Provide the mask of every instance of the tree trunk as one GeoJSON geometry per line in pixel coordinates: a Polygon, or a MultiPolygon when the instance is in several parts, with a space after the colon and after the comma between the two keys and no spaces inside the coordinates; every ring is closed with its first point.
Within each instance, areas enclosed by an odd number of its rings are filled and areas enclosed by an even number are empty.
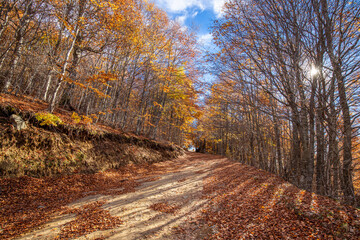
{"type": "MultiPolygon", "coordinates": [[[[320,0],[322,8],[322,15],[325,20],[324,22],[324,26],[327,44],[327,52],[329,55],[331,64],[333,68],[333,73],[337,82],[338,91],[340,100],[339,100],[342,113],[343,123],[343,158],[342,181],[342,188],[344,196],[345,201],[351,204],[355,204],[355,194],[353,185],[352,174],[352,126],[351,122],[350,109],[348,103],[346,92],[346,87],[344,81],[344,77],[342,73],[342,66],[340,56],[335,56],[333,43],[333,33],[332,28],[334,23],[332,21],[329,17],[328,12],[328,6],[326,0],[320,0]]],[[[341,40],[343,36],[340,36],[338,41],[342,41],[341,40]]]]}
{"type": "Polygon", "coordinates": [[[30,21],[30,16],[32,9],[32,1],[28,0],[26,2],[25,10],[19,24],[19,27],[16,32],[15,37],[16,40],[15,47],[9,66],[9,72],[5,75],[6,79],[2,90],[4,92],[8,92],[14,77],[15,71],[19,62],[22,52],[25,33],[30,21]]]}
{"type": "MultiPolygon", "coordinates": [[[[54,94],[53,94],[51,102],[49,106],[49,111],[52,113],[54,111],[56,104],[57,96],[64,80],[66,74],[67,68],[69,64],[69,60],[75,46],[77,39],[78,34],[79,36],[80,30],[80,21],[84,13],[85,12],[81,12],[83,13],[78,15],[77,24],[75,28],[74,38],[69,49],[68,49],[64,62],[58,81],[54,94]]],[[[81,4],[85,2],[80,0],[81,4]]]]}

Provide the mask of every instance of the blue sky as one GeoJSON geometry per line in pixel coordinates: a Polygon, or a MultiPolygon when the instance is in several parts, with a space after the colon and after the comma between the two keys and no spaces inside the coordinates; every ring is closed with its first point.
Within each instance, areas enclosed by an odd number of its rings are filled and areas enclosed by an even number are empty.
{"type": "Polygon", "coordinates": [[[213,20],[221,17],[222,13],[222,8],[225,0],[153,0],[158,6],[167,12],[170,17],[174,20],[179,22],[182,26],[191,28],[194,27],[197,29],[198,37],[200,42],[206,45],[211,43],[211,37],[209,28],[212,24],[213,20]]]}
{"type": "MultiPolygon", "coordinates": [[[[212,37],[209,29],[212,25],[213,21],[222,17],[222,12],[223,6],[226,0],[149,0],[154,2],[157,6],[166,11],[170,18],[180,23],[184,27],[191,28],[195,28],[198,35],[198,40],[203,47],[204,54],[207,51],[212,51],[217,48],[212,43],[212,37]]],[[[209,73],[205,73],[202,77],[202,82],[206,83],[210,83],[214,81],[215,77],[209,73]]],[[[204,93],[199,97],[200,101],[204,101],[205,94],[209,92],[203,87],[204,93]]]]}

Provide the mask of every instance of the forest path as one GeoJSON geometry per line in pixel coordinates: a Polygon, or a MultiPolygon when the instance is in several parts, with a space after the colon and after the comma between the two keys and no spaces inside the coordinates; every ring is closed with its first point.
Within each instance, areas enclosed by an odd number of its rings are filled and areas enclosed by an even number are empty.
{"type": "MultiPolygon", "coordinates": [[[[118,195],[107,195],[99,194],[87,196],[72,203],[66,206],[73,211],[67,214],[61,215],[54,218],[45,224],[38,230],[29,233],[16,239],[53,239],[71,237],[71,239],[167,239],[173,238],[172,229],[181,226],[185,221],[199,213],[204,207],[208,200],[202,196],[203,186],[203,180],[210,174],[215,165],[225,159],[218,156],[214,156],[194,153],[188,153],[186,157],[178,160],[182,165],[177,170],[167,173],[136,180],[140,185],[135,188],[135,191],[118,195]],[[84,219],[77,221],[77,211],[95,203],[99,203],[101,210],[97,210],[99,215],[103,214],[102,210],[109,214],[106,218],[118,217],[123,222],[110,229],[97,231],[80,236],[75,235],[77,231],[85,226],[91,228],[92,215],[85,215],[85,225],[79,221],[84,221],[84,219]],[[75,236],[73,238],[71,234],[64,235],[64,229],[69,230],[71,228],[75,236]]],[[[123,189],[109,189],[116,191],[120,191],[123,189]]]]}

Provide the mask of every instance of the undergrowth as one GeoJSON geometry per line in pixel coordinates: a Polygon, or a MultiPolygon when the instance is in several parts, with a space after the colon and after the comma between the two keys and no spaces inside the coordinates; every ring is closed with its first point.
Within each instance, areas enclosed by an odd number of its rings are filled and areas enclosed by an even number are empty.
{"type": "Polygon", "coordinates": [[[40,126],[48,125],[49,126],[58,126],[59,124],[63,124],[62,120],[57,116],[53,114],[44,112],[40,112],[35,114],[36,120],[40,122],[40,126]]]}
{"type": "Polygon", "coordinates": [[[181,148],[170,144],[160,143],[147,139],[142,139],[135,136],[130,136],[100,131],[90,130],[83,126],[79,125],[74,126],[63,123],[61,119],[55,115],[44,112],[40,113],[24,112],[17,109],[11,106],[0,106],[0,176],[5,177],[17,177],[24,176],[39,177],[79,173],[93,173],[110,169],[115,169],[131,163],[152,163],[166,160],[177,157],[183,153],[181,148]],[[9,117],[12,114],[17,114],[30,123],[29,128],[18,131],[10,124],[9,117]]]}

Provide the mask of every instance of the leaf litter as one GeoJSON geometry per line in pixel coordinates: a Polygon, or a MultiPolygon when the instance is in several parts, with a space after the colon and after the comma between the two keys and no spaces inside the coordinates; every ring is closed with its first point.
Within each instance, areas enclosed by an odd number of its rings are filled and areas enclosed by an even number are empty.
{"type": "Polygon", "coordinates": [[[174,214],[176,211],[180,209],[180,206],[174,205],[167,202],[158,202],[160,203],[155,203],[150,206],[150,208],[156,211],[159,211],[165,213],[170,213],[174,214]]]}
{"type": "MultiPolygon", "coordinates": [[[[359,210],[347,205],[343,205],[332,199],[307,192],[296,187],[273,174],[261,170],[217,157],[217,163],[211,167],[211,174],[206,175],[203,179],[202,198],[207,200],[207,205],[201,208],[198,216],[190,217],[183,223],[172,227],[172,233],[165,238],[158,238],[158,228],[153,231],[153,237],[157,239],[357,239],[360,234],[360,215],[359,210]]],[[[56,215],[73,213],[77,215],[75,219],[62,226],[59,238],[64,239],[70,239],[93,232],[124,226],[123,220],[119,217],[111,215],[111,211],[103,207],[106,201],[98,201],[84,205],[78,208],[68,208],[68,204],[87,196],[96,194],[111,195],[132,194],[141,183],[150,184],[148,181],[155,180],[157,185],[161,183],[159,176],[167,173],[174,174],[189,166],[193,166],[192,175],[198,175],[205,170],[197,167],[197,159],[211,159],[210,155],[193,154],[191,158],[187,158],[150,165],[131,165],[118,170],[113,170],[95,174],[78,174],[54,178],[46,178],[40,179],[25,177],[14,179],[0,179],[3,190],[0,200],[1,205],[0,214],[1,229],[0,234],[0,239],[12,239],[40,227],[56,215]],[[147,183],[141,180],[147,178],[147,183]]],[[[165,199],[147,207],[171,215],[178,215],[181,207],[165,199]]],[[[191,176],[179,175],[177,179],[172,179],[178,184],[182,184],[187,179],[191,180],[191,176]]],[[[186,200],[199,201],[195,198],[186,200]]],[[[149,237],[151,232],[147,232],[149,237]]]]}
{"type": "Polygon", "coordinates": [[[344,205],[332,199],[302,190],[287,182],[273,174],[242,164],[227,160],[218,163],[209,177],[205,179],[204,192],[204,197],[210,200],[208,206],[203,210],[201,215],[182,226],[175,229],[176,239],[359,239],[360,233],[360,211],[350,206],[344,205]]]}
{"type": "MultiPolygon", "coordinates": [[[[109,170],[94,174],[77,174],[66,176],[55,177],[35,178],[26,176],[17,178],[0,178],[0,184],[2,191],[0,195],[0,239],[11,239],[38,228],[60,214],[64,214],[72,212],[67,205],[77,200],[87,196],[99,194],[108,195],[116,195],[134,192],[136,187],[142,183],[141,179],[145,178],[149,181],[157,179],[157,175],[175,171],[188,161],[184,161],[172,160],[160,163],[152,164],[128,165],[116,170],[109,170]]],[[[94,223],[88,222],[89,228],[93,227],[94,223]]],[[[79,209],[74,212],[80,214],[79,209]]],[[[116,224],[118,220],[114,219],[116,224]]],[[[100,213],[105,214],[105,212],[100,213]]],[[[70,231],[75,232],[75,230],[70,231]]]]}

